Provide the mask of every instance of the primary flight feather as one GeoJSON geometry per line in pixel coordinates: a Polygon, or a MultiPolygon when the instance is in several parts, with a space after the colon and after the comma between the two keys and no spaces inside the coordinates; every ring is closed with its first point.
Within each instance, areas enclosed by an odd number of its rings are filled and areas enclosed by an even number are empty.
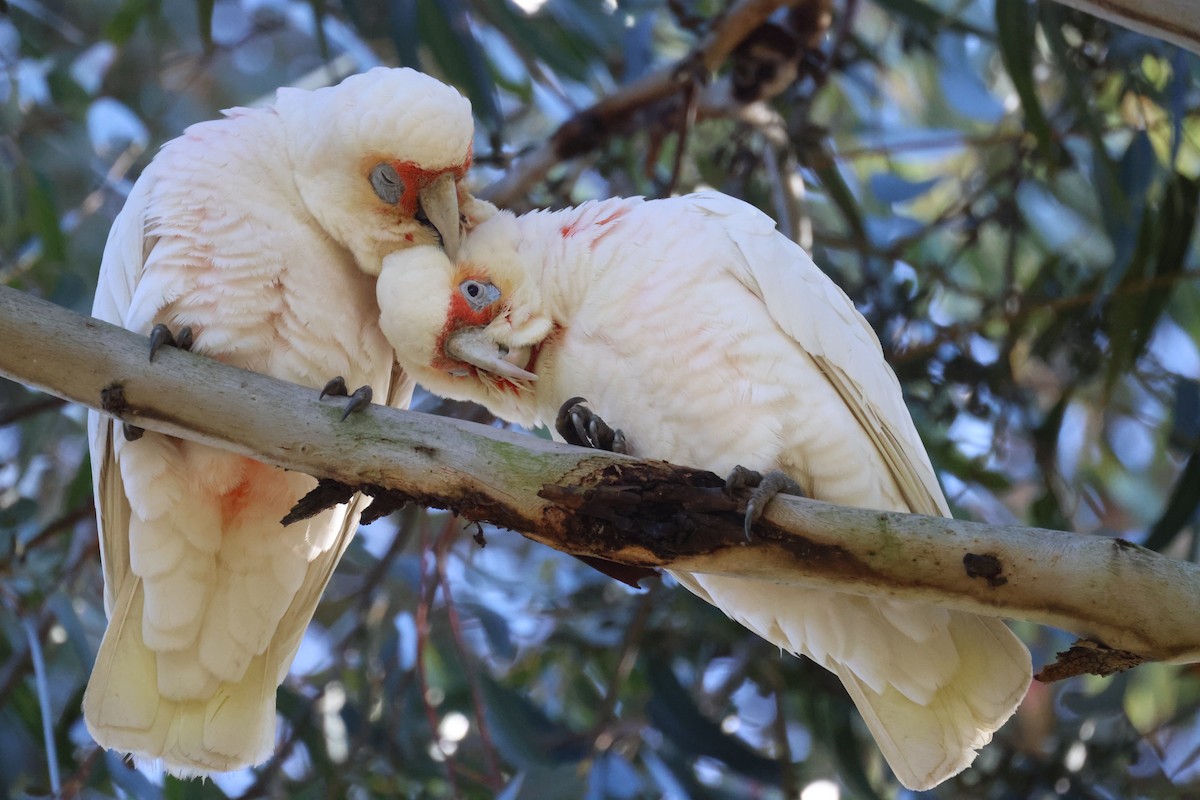
{"type": "MultiPolygon", "coordinates": [[[[597,414],[623,430],[631,454],[729,473],[736,465],[786,472],[810,498],[874,509],[949,516],[944,495],[874,333],[846,295],[768,217],[745,203],[715,192],[664,200],[612,199],[561,211],[497,215],[468,235],[455,261],[433,248],[416,248],[387,257],[377,286],[382,328],[407,372],[437,394],[480,402],[502,418],[528,425],[552,424],[563,401],[581,394],[597,414]]],[[[1002,621],[935,607],[739,578],[672,571],[680,583],[759,635],[793,653],[808,656],[840,677],[900,782],[913,789],[929,788],[966,768],[1018,705],[1030,682],[1030,654],[1002,621]]]]}
{"type": "MultiPolygon", "coordinates": [[[[391,348],[379,328],[374,286],[384,254],[409,246],[457,247],[463,222],[469,227],[495,210],[469,196],[460,183],[471,161],[473,126],[469,102],[453,89],[414,70],[378,68],[315,92],[281,88],[271,107],[227,110],[225,118],[193,125],[163,148],[140,177],[111,230],[104,255],[92,314],[142,334],[159,324],[192,328],[196,353],[316,388],[338,375],[397,406],[407,404],[413,384],[394,365],[391,348]]],[[[358,509],[351,502],[286,528],[278,522],[316,480],[201,445],[149,432],[131,441],[108,418],[92,413],[89,430],[109,621],[83,701],[87,728],[102,746],[160,762],[174,774],[193,775],[238,768],[264,761],[274,746],[276,688],[286,674],[320,595],[357,525],[358,509]]]]}

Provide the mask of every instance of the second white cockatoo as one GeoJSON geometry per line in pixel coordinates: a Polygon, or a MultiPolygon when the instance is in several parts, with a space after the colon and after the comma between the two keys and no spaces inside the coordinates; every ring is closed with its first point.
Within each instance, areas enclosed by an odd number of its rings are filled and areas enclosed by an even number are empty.
{"type": "MultiPolygon", "coordinates": [[[[556,212],[500,213],[469,235],[454,262],[435,248],[415,248],[387,257],[377,285],[382,327],[407,373],[437,394],[480,402],[501,418],[528,425],[553,424],[562,403],[579,394],[598,415],[623,430],[630,454],[731,474],[736,466],[783,471],[809,498],[874,509],[949,516],[948,506],[877,337],[846,295],[760,211],[731,197],[706,193],[666,200],[614,199],[556,212]]],[[[754,632],[790,652],[807,656],[839,676],[900,782],[912,789],[927,789],[966,768],[1021,701],[1031,680],[1030,654],[1002,621],[937,607],[733,577],[672,571],[680,583],[754,632]]]]}
{"type": "MultiPolygon", "coordinates": [[[[190,328],[196,353],[315,388],[339,375],[395,405],[407,404],[413,384],[394,367],[391,348],[379,328],[374,286],[383,255],[409,245],[457,247],[462,229],[495,210],[472,199],[461,185],[472,155],[473,123],[469,102],[452,88],[414,70],[378,68],[315,92],[281,88],[271,107],[231,109],[224,118],[194,125],[163,148],[140,177],[110,232],[97,286],[93,315],[137,332],[190,328]]],[[[89,428],[109,621],[83,701],[88,730],[102,746],[161,763],[178,776],[224,771],[259,763],[274,750],[276,686],[283,681],[329,577],[357,527],[359,508],[344,504],[286,528],[279,521],[317,483],[313,478],[191,442],[149,432],[138,437],[94,413],[89,428]]]]}

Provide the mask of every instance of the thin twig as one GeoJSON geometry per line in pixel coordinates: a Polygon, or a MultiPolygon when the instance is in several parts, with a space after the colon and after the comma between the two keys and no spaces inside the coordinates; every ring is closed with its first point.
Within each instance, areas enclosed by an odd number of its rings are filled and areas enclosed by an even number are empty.
{"type": "Polygon", "coordinates": [[[88,781],[95,763],[104,751],[100,746],[92,746],[78,762],[76,770],[64,782],[61,791],[58,796],[60,800],[72,800],[81,794],[88,781]]]}
{"type": "MultiPolygon", "coordinates": [[[[497,751],[486,718],[485,705],[478,674],[463,636],[461,619],[454,603],[446,568],[446,558],[449,546],[435,548],[435,561],[453,640],[468,684],[483,750],[489,788],[494,792],[500,792],[504,784],[497,757],[497,751]]],[[[457,531],[456,521],[452,516],[441,538],[452,541],[457,531]]]]}
{"type": "MultiPolygon", "coordinates": [[[[1091,291],[1043,302],[1033,305],[1025,304],[1013,309],[1002,309],[993,315],[981,314],[977,318],[941,328],[933,339],[920,345],[905,348],[888,354],[888,361],[898,363],[917,360],[928,356],[944,343],[956,341],[969,334],[977,332],[997,322],[1012,323],[1042,313],[1054,314],[1066,310],[1090,305],[1103,293],[1099,288],[1091,291]]],[[[1133,295],[1161,288],[1167,288],[1183,281],[1200,279],[1200,270],[1190,269],[1182,272],[1156,276],[1130,282],[1109,293],[1112,298],[1133,295]]]]}
{"type": "Polygon", "coordinates": [[[780,768],[780,782],[785,797],[800,797],[800,788],[797,783],[787,729],[787,717],[784,702],[785,685],[778,671],[771,669],[775,710],[775,714],[772,724],[772,731],[777,750],[776,760],[780,768]]]}
{"type": "Polygon", "coordinates": [[[698,67],[706,73],[716,70],[745,38],[782,6],[795,4],[799,0],[742,0],[723,17],[703,43],[677,63],[624,86],[563,123],[545,143],[517,161],[504,177],[484,189],[479,195],[502,207],[511,206],[522,197],[557,164],[590,151],[630,121],[635,113],[685,90],[690,82],[679,78],[692,73],[698,67]]]}
{"type": "Polygon", "coordinates": [[[63,529],[72,527],[83,520],[91,518],[95,513],[94,498],[88,497],[86,501],[63,515],[49,522],[27,542],[19,548],[18,553],[22,555],[41,546],[54,537],[63,529]]]}
{"type": "Polygon", "coordinates": [[[603,699],[590,735],[593,741],[598,740],[613,720],[620,696],[620,690],[626,681],[634,666],[650,614],[658,600],[662,585],[661,581],[656,579],[645,594],[639,598],[632,618],[626,627],[621,649],[613,676],[603,699]]]}
{"type": "Polygon", "coordinates": [[[42,396],[33,401],[4,412],[0,414],[0,428],[10,425],[29,417],[65,405],[65,401],[52,396],[42,396]]]}
{"type": "MultiPolygon", "coordinates": [[[[26,668],[31,663],[32,651],[27,642],[21,649],[13,653],[0,671],[0,708],[4,707],[9,696],[23,677],[26,668]]],[[[76,579],[79,571],[84,564],[89,563],[98,550],[97,538],[93,535],[76,549],[67,562],[57,580],[57,586],[62,587],[70,586],[76,579]]],[[[41,638],[47,635],[54,621],[54,614],[43,604],[36,612],[37,629],[41,638]]]]}
{"type": "MultiPolygon", "coordinates": [[[[439,584],[439,576],[435,568],[431,571],[424,565],[424,555],[430,552],[428,536],[428,518],[423,516],[420,528],[420,546],[422,557],[419,585],[419,593],[420,599],[415,613],[416,641],[416,666],[423,709],[430,729],[431,742],[437,745],[438,723],[436,712],[429,700],[429,686],[425,663],[425,655],[430,629],[429,616],[439,584]]],[[[458,783],[454,755],[443,751],[447,778],[453,796],[457,798],[462,797],[461,788],[458,783]]],[[[447,521],[448,526],[454,524],[454,518],[450,517],[447,521]]]]}
{"type": "Polygon", "coordinates": [[[664,195],[668,197],[672,196],[676,190],[683,170],[684,158],[687,148],[689,134],[696,122],[697,104],[697,88],[695,79],[689,81],[684,91],[683,100],[680,110],[680,121],[670,180],[664,195]]]}

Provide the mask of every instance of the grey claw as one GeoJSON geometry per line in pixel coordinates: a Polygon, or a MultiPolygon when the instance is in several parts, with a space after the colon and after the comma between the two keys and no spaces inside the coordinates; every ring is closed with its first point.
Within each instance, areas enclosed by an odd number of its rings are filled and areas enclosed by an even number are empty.
{"type": "Polygon", "coordinates": [[[122,429],[125,439],[130,442],[139,440],[144,435],[145,431],[144,429],[127,422],[122,423],[122,429]]]}
{"type": "Polygon", "coordinates": [[[580,397],[573,397],[561,405],[555,421],[555,428],[564,441],[573,445],[619,453],[627,453],[627,445],[623,432],[618,429],[612,429],[604,420],[585,405],[587,401],[580,397]]]}
{"type": "Polygon", "coordinates": [[[194,341],[193,332],[191,326],[183,326],[177,335],[173,334],[168,326],[160,323],[153,326],[149,335],[149,360],[153,362],[154,357],[161,348],[168,345],[184,350],[190,350],[194,341]]]}
{"type": "Polygon", "coordinates": [[[371,402],[374,392],[368,384],[360,387],[352,393],[348,393],[347,384],[342,376],[337,376],[326,383],[319,396],[319,401],[328,396],[337,397],[350,397],[340,421],[344,421],[350,414],[365,409],[371,402]]]}
{"type": "Polygon", "coordinates": [[[323,400],[327,396],[348,396],[348,389],[345,380],[342,376],[336,376],[325,384],[320,393],[319,400],[323,400]]]}
{"type": "Polygon", "coordinates": [[[360,411],[366,408],[370,405],[373,395],[373,391],[369,385],[364,385],[356,390],[349,396],[349,400],[342,414],[341,421],[345,421],[350,414],[360,411]]]}
{"type": "Polygon", "coordinates": [[[575,430],[579,441],[586,446],[594,446],[594,437],[591,432],[587,427],[584,417],[577,409],[572,409],[570,416],[571,421],[575,430]]]}
{"type": "Polygon", "coordinates": [[[751,537],[752,525],[760,519],[770,501],[778,494],[790,494],[803,497],[804,493],[798,483],[787,474],[779,470],[771,470],[765,475],[737,464],[726,479],[725,490],[731,497],[738,489],[749,488],[753,489],[747,501],[743,527],[747,542],[751,537]]]}
{"type": "Polygon", "coordinates": [[[586,401],[583,397],[572,397],[561,405],[555,420],[555,428],[564,441],[575,446],[586,447],[590,446],[586,433],[582,426],[582,421],[578,412],[586,401]]]}
{"type": "Polygon", "coordinates": [[[757,487],[763,482],[763,474],[740,465],[736,465],[726,478],[724,490],[727,496],[731,497],[740,489],[757,487]]]}

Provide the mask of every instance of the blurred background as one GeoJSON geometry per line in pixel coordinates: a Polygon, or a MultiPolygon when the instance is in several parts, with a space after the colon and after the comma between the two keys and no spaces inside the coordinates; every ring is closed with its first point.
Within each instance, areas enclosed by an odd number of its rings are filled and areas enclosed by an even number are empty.
{"type": "MultiPolygon", "coordinates": [[[[0,3],[0,282],[86,313],[107,231],[137,175],[164,141],[227,107],[268,102],[277,85],[319,86],[378,64],[419,66],[470,96],[478,122],[474,187],[518,211],[619,194],[662,196],[709,186],[748,200],[772,215],[852,297],[880,335],[958,517],[1123,537],[1186,560],[1200,552],[1200,264],[1194,238],[1200,182],[1200,63],[1194,55],[1055,4],[1005,0],[804,0],[753,31],[710,78],[691,57],[745,6],[709,0],[310,0],[10,0],[0,3]],[[679,70],[669,93],[622,102],[624,87],[665,70],[679,70]]],[[[0,379],[0,799],[49,795],[51,759],[68,797],[791,798],[904,798],[836,679],[810,662],[784,655],[668,581],[636,592],[511,532],[485,529],[486,549],[447,513],[410,509],[364,529],[340,565],[280,698],[280,747],[267,765],[201,784],[136,770],[92,744],[81,722],[81,695],[104,625],[83,411],[0,379]],[[54,747],[43,744],[43,708],[48,708],[54,747]]],[[[1122,675],[1034,685],[1018,713],[966,773],[924,796],[942,798],[1163,798],[1200,796],[1200,670],[1149,664],[1122,675]]],[[[1058,631],[1015,623],[1039,667],[1074,638],[1058,631]]],[[[489,421],[479,410],[422,397],[417,407],[489,421]]]]}

